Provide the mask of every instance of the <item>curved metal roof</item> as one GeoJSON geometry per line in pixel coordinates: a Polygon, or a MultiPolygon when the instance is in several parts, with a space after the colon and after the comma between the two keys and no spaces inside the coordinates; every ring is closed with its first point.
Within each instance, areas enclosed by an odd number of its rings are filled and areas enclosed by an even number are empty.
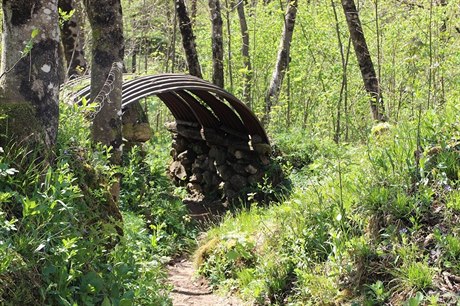
{"type": "MultiPolygon", "coordinates": [[[[230,93],[215,85],[199,78],[193,76],[182,74],[160,74],[140,77],[124,82],[122,86],[122,106],[124,107],[143,98],[156,95],[170,110],[175,119],[192,122],[196,122],[204,128],[221,128],[230,133],[234,131],[236,135],[248,139],[257,135],[262,139],[262,141],[268,144],[269,140],[266,133],[259,120],[246,105],[230,93]]],[[[89,100],[90,96],[90,85],[75,93],[78,102],[84,98],[89,100]]]]}

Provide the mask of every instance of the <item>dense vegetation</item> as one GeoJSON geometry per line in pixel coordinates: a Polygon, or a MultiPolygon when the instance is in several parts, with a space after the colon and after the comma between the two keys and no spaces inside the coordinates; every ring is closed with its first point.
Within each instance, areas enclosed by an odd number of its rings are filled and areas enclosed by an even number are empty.
{"type": "MultiPolygon", "coordinates": [[[[95,105],[70,106],[62,102],[56,156],[52,165],[40,160],[35,151],[25,151],[18,146],[0,150],[0,305],[168,305],[170,286],[166,283],[165,265],[175,256],[192,252],[199,273],[207,277],[214,288],[233,293],[254,305],[458,305],[460,298],[460,120],[458,4],[453,1],[360,1],[360,16],[381,83],[388,122],[376,124],[369,115],[369,98],[364,90],[343,15],[337,1],[312,1],[300,4],[291,50],[291,60],[280,96],[272,109],[272,119],[268,128],[274,150],[273,158],[280,163],[292,182],[291,190],[269,203],[251,202],[224,216],[222,222],[213,224],[197,239],[203,228],[192,221],[182,201],[185,190],[171,186],[165,170],[169,161],[170,136],[161,126],[172,119],[166,108],[154,100],[148,100],[150,120],[154,137],[142,147],[137,146],[125,151],[123,166],[110,164],[110,149],[91,146],[89,123],[85,116],[95,105]],[[120,201],[124,224],[104,217],[104,207],[112,185],[121,172],[122,177],[120,201]],[[341,48],[347,60],[341,61],[341,48]]],[[[137,73],[186,71],[185,61],[179,46],[172,2],[145,1],[123,1],[126,43],[126,66],[130,68],[133,50],[137,50],[137,73]]],[[[264,97],[272,72],[286,4],[276,1],[246,4],[251,46],[252,101],[247,101],[261,118],[264,111],[264,97]]],[[[224,40],[232,49],[226,53],[226,89],[242,97],[244,72],[238,17],[226,1],[222,13],[229,18],[224,40]]],[[[199,2],[194,27],[204,79],[210,79],[212,73],[209,12],[205,2],[199,2]]],[[[266,193],[276,193],[268,186],[260,184],[266,193]]]]}

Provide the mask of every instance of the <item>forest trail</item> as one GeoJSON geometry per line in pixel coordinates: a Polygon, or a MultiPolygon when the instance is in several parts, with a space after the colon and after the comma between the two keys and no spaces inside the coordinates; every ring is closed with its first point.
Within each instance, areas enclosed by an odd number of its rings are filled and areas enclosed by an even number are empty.
{"type": "Polygon", "coordinates": [[[197,278],[192,262],[188,259],[183,259],[181,260],[172,262],[167,268],[168,270],[168,282],[174,286],[174,288],[170,295],[174,306],[189,306],[193,305],[200,306],[213,306],[217,305],[222,306],[241,306],[245,305],[242,301],[233,296],[227,297],[217,295],[211,291],[205,279],[201,277],[197,278]]]}

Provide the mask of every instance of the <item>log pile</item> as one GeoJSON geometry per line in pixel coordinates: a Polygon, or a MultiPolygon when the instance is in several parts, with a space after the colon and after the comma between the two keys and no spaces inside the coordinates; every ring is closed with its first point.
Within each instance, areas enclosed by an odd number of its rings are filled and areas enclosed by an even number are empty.
{"type": "MultiPolygon", "coordinates": [[[[271,151],[270,145],[262,143],[260,139],[245,140],[236,133],[232,133],[208,129],[204,130],[195,123],[177,122],[167,124],[168,129],[172,134],[173,138],[171,156],[173,160],[169,168],[169,175],[177,185],[186,186],[189,194],[189,200],[200,201],[207,197],[220,199],[224,205],[235,202],[240,199],[246,199],[249,193],[256,189],[259,183],[265,182],[270,163],[269,155],[271,151]]],[[[279,171],[267,180],[272,184],[278,184],[282,179],[279,171]]]]}

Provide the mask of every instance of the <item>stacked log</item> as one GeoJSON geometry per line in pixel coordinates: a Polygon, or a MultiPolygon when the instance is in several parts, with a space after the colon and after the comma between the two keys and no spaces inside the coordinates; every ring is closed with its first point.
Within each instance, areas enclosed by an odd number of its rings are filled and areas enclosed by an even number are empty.
{"type": "Polygon", "coordinates": [[[271,151],[270,146],[257,139],[245,140],[237,136],[222,131],[206,130],[201,129],[197,124],[189,123],[179,123],[175,122],[167,125],[168,130],[172,133],[173,140],[171,154],[173,160],[169,168],[169,175],[177,185],[186,186],[191,198],[199,201],[207,197],[220,198],[223,203],[233,203],[238,200],[247,198],[248,193],[262,183],[270,163],[269,156],[271,151]]]}

